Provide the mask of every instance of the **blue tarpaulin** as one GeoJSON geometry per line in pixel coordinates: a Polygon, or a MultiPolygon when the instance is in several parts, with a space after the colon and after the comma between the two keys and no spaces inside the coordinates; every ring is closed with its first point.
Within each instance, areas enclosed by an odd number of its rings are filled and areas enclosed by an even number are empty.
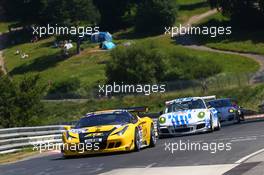
{"type": "Polygon", "coordinates": [[[104,41],[102,44],[102,49],[110,50],[116,47],[116,46],[113,42],[109,41],[104,41]]]}
{"type": "Polygon", "coordinates": [[[99,43],[102,42],[107,41],[111,42],[112,40],[112,35],[108,32],[98,32],[100,33],[96,33],[92,35],[91,36],[91,41],[95,43],[99,43]]]}

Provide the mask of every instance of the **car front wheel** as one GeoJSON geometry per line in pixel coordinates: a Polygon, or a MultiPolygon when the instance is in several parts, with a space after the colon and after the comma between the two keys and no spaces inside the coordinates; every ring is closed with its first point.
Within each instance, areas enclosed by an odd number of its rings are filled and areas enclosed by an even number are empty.
{"type": "Polygon", "coordinates": [[[140,137],[139,133],[138,128],[135,129],[134,144],[134,151],[140,151],[141,145],[140,141],[140,137]]]}

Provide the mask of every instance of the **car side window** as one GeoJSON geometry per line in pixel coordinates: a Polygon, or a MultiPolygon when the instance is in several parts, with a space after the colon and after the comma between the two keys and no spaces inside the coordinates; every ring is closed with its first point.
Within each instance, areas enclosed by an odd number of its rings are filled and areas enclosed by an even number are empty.
{"type": "Polygon", "coordinates": [[[136,122],[137,124],[138,120],[137,116],[131,114],[131,123],[135,124],[136,122]]]}
{"type": "Polygon", "coordinates": [[[204,102],[200,99],[193,101],[192,104],[192,109],[204,109],[205,107],[204,102]]]}

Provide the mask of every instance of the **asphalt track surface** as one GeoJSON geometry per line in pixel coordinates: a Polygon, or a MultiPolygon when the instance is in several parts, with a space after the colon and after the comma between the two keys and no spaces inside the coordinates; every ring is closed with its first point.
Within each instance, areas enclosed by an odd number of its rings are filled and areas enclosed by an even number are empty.
{"type": "Polygon", "coordinates": [[[233,164],[241,158],[259,150],[264,147],[264,120],[257,120],[259,121],[241,123],[241,124],[223,126],[222,130],[211,133],[200,134],[162,139],[158,140],[156,147],[143,149],[139,152],[123,153],[81,157],[69,159],[64,159],[60,153],[53,153],[47,156],[42,156],[35,158],[11,164],[3,165],[0,166],[0,175],[65,175],[76,174],[80,175],[85,174],[98,174],[110,171],[119,168],[137,168],[154,167],[187,166],[207,165],[228,164],[233,164]],[[228,151],[219,151],[213,154],[209,151],[180,151],[180,150],[172,152],[168,150],[165,151],[165,144],[180,143],[180,141],[185,143],[189,142],[202,143],[231,143],[232,150],[228,151]]]}

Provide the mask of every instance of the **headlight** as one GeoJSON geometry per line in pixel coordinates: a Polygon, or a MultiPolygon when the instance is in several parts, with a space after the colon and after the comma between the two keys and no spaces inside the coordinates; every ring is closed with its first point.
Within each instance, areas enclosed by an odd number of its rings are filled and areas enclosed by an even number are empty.
{"type": "Polygon", "coordinates": [[[159,117],[159,120],[158,120],[160,124],[164,124],[166,122],[166,118],[164,117],[159,117]]]}
{"type": "Polygon", "coordinates": [[[67,140],[72,140],[73,138],[77,138],[76,137],[71,135],[68,130],[66,133],[66,136],[67,140]]]}
{"type": "Polygon", "coordinates": [[[236,111],[234,109],[230,108],[229,111],[229,113],[234,113],[236,111]]]}
{"type": "Polygon", "coordinates": [[[119,131],[113,135],[115,135],[116,134],[120,136],[123,135],[128,128],[128,126],[126,126],[120,131],[119,131]]]}
{"type": "Polygon", "coordinates": [[[199,119],[203,119],[205,116],[205,112],[200,112],[199,111],[198,116],[199,119]]]}

